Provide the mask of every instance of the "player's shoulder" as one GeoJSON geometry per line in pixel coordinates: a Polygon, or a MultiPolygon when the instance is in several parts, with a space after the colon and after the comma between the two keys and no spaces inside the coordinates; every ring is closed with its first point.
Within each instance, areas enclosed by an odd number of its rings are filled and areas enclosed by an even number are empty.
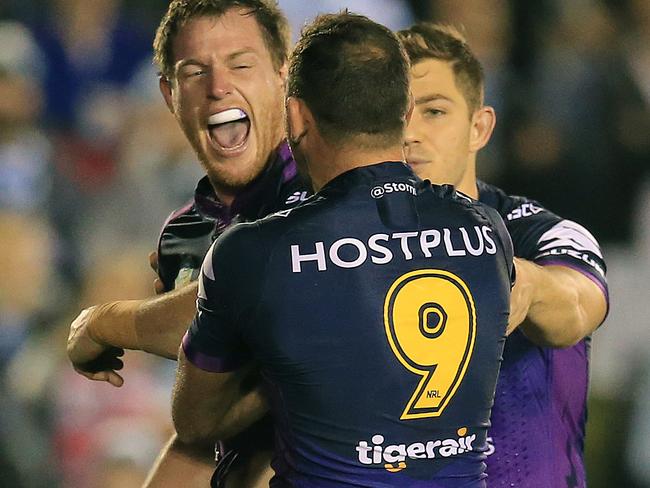
{"type": "Polygon", "coordinates": [[[184,222],[198,222],[203,220],[196,207],[194,199],[192,199],[170,213],[163,223],[163,229],[184,222]]]}
{"type": "Polygon", "coordinates": [[[419,187],[419,195],[429,193],[434,200],[439,204],[447,204],[451,209],[455,210],[453,218],[457,218],[457,213],[464,214],[467,218],[475,220],[481,223],[493,226],[503,227],[503,221],[501,216],[498,211],[481,201],[473,198],[457,190],[451,185],[437,185],[431,184],[425,180],[419,187]]]}
{"type": "Polygon", "coordinates": [[[301,199],[301,201],[289,207],[270,214],[254,222],[257,231],[266,238],[276,237],[290,229],[300,225],[300,222],[312,221],[327,208],[327,198],[322,195],[312,195],[301,199]]]}
{"type": "Polygon", "coordinates": [[[506,223],[538,216],[545,217],[554,220],[561,220],[561,217],[552,212],[537,201],[525,196],[508,194],[498,187],[491,185],[479,180],[477,183],[479,194],[479,200],[483,203],[497,210],[506,223]]]}

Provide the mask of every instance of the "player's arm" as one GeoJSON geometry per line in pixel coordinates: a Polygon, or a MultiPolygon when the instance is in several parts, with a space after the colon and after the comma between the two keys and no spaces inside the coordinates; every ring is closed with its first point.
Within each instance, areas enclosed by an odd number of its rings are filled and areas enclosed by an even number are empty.
{"type": "Polygon", "coordinates": [[[161,451],[150,471],[142,488],[175,488],[181,486],[185,488],[204,488],[208,486],[215,468],[214,451],[214,446],[197,445],[189,445],[180,441],[175,433],[161,451]]]}
{"type": "Polygon", "coordinates": [[[189,361],[181,347],[178,360],[178,370],[172,398],[172,417],[179,440],[190,445],[214,443],[217,439],[227,439],[237,434],[261,418],[267,411],[267,404],[257,385],[249,389],[243,386],[254,370],[249,366],[231,372],[219,373],[205,371],[195,366],[189,361]]]}
{"type": "Polygon", "coordinates": [[[554,347],[565,347],[573,345],[594,331],[603,321],[607,311],[607,301],[602,289],[584,273],[563,265],[549,265],[541,266],[531,261],[515,258],[516,279],[511,298],[511,311],[509,331],[518,326],[529,339],[539,345],[554,347]]]}
{"type": "Polygon", "coordinates": [[[92,307],[81,312],[72,323],[67,346],[68,357],[77,371],[90,379],[109,382],[115,386],[121,386],[123,379],[115,371],[114,357],[120,349],[130,349],[141,350],[167,358],[175,359],[182,338],[196,311],[197,283],[192,283],[184,287],[159,296],[141,300],[127,300],[108,303],[92,307]]]}
{"type": "Polygon", "coordinates": [[[250,327],[257,319],[256,310],[265,263],[264,249],[257,237],[256,226],[239,224],[231,228],[218,239],[207,253],[200,272],[197,304],[198,312],[182,340],[178,355],[178,367],[172,400],[172,416],[179,439],[185,443],[192,444],[230,438],[262,417],[267,410],[266,403],[260,391],[258,369],[251,360],[251,352],[246,337],[253,333],[250,327]]]}

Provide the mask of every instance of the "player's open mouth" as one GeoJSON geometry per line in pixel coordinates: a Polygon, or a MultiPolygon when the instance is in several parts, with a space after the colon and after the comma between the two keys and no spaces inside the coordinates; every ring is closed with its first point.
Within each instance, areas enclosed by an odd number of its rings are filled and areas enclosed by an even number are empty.
{"type": "Polygon", "coordinates": [[[247,142],[250,131],[250,121],[247,115],[243,110],[236,108],[231,108],[211,115],[208,119],[208,128],[211,140],[214,146],[227,153],[235,151],[242,148],[247,142]]]}

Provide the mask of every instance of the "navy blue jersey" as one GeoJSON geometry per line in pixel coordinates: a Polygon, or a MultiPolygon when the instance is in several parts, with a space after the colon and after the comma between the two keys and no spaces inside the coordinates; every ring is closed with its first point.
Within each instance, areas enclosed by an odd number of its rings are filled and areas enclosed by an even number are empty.
{"type": "Polygon", "coordinates": [[[172,213],[163,226],[158,245],[159,276],[168,291],[187,284],[197,278],[199,269],[207,251],[214,240],[227,228],[234,223],[255,220],[274,212],[293,207],[308,197],[312,193],[297,173],[296,164],[287,145],[283,143],[278,147],[274,159],[264,172],[248,187],[238,195],[230,207],[224,205],[217,198],[207,177],[202,178],[197,187],[193,201],[172,213]]]}
{"type": "MultiPolygon", "coordinates": [[[[515,330],[507,339],[492,414],[492,426],[489,432],[493,452],[487,459],[488,480],[491,486],[505,486],[518,488],[586,488],[586,477],[583,459],[588,381],[589,337],[572,347],[561,349],[537,346],[526,338],[521,331],[515,330]]],[[[505,222],[513,243],[515,255],[542,265],[562,265],[579,271],[599,286],[607,299],[606,267],[598,244],[591,234],[577,223],[563,219],[547,210],[538,202],[522,197],[507,195],[498,188],[478,182],[480,201],[498,210],[505,222]]]]}
{"type": "MultiPolygon", "coordinates": [[[[158,273],[167,291],[187,285],[198,277],[200,267],[211,244],[229,227],[235,223],[254,220],[274,212],[294,207],[312,193],[298,173],[296,164],[286,143],[282,143],[277,149],[273,159],[265,171],[236,197],[230,208],[219,201],[207,177],[199,180],[193,201],[172,213],[163,226],[158,243],[158,273]]],[[[214,483],[222,481],[232,463],[234,453],[246,458],[248,452],[260,449],[273,449],[273,431],[271,420],[267,417],[226,443],[219,443],[217,447],[217,459],[222,462],[214,483]],[[227,451],[229,458],[222,457],[227,451]]]]}
{"type": "Polygon", "coordinates": [[[199,291],[199,312],[182,343],[187,358],[196,366],[211,372],[228,372],[254,360],[259,365],[267,387],[276,426],[275,476],[271,486],[485,486],[484,463],[487,431],[509,308],[512,247],[504,224],[495,211],[456,193],[450,186],[438,187],[419,181],[403,163],[383,163],[350,171],[336,178],[304,204],[253,223],[234,226],[214,244],[203,265],[199,291]]]}

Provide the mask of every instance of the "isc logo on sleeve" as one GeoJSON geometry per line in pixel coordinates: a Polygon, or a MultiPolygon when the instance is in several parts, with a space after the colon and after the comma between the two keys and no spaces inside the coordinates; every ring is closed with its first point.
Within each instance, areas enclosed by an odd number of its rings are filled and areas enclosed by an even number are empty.
{"type": "Polygon", "coordinates": [[[511,221],[526,217],[533,216],[545,210],[529,202],[523,204],[519,207],[515,209],[506,216],[507,220],[511,221]]]}

